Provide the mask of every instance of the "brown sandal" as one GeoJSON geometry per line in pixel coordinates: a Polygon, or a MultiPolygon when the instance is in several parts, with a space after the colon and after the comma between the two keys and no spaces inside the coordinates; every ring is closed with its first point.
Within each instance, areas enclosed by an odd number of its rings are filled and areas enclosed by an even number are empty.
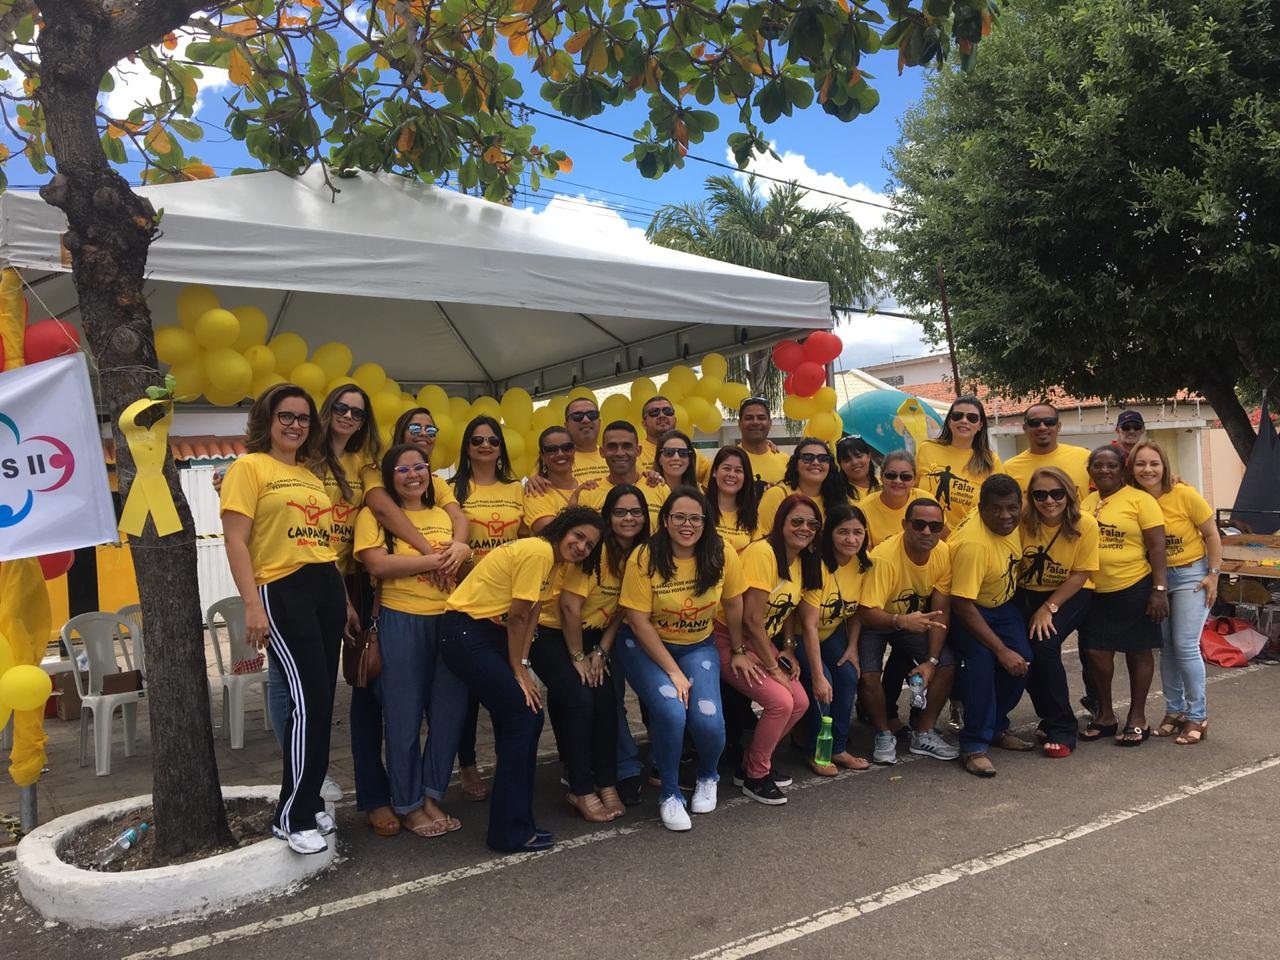
{"type": "Polygon", "coordinates": [[[1151,736],[1160,738],[1177,736],[1187,719],[1185,713],[1167,713],[1164,717],[1152,731],[1151,736]]]}
{"type": "Polygon", "coordinates": [[[832,763],[837,767],[850,770],[865,770],[869,769],[871,765],[870,761],[864,758],[844,752],[832,755],[832,763]]]}
{"type": "Polygon", "coordinates": [[[578,796],[571,794],[566,794],[565,800],[570,812],[579,816],[585,821],[595,823],[603,823],[611,820],[615,817],[604,805],[594,792],[586,795],[578,796]]]}
{"type": "Polygon", "coordinates": [[[394,837],[401,831],[401,821],[390,807],[379,807],[367,814],[367,821],[375,834],[382,837],[394,837]]]}
{"type": "Polygon", "coordinates": [[[965,770],[973,775],[985,778],[995,777],[997,772],[985,751],[984,752],[961,753],[961,759],[965,770]]]}
{"type": "Polygon", "coordinates": [[[810,758],[807,761],[811,770],[819,776],[828,777],[838,776],[839,770],[834,763],[821,764],[810,758]]]}
{"type": "Polygon", "coordinates": [[[1186,720],[1183,724],[1181,731],[1174,739],[1174,743],[1178,745],[1195,745],[1206,739],[1208,734],[1207,721],[1201,722],[1186,720]]]}
{"type": "Polygon", "coordinates": [[[626,809],[615,787],[597,788],[597,794],[612,818],[617,818],[625,815],[626,809]]]}

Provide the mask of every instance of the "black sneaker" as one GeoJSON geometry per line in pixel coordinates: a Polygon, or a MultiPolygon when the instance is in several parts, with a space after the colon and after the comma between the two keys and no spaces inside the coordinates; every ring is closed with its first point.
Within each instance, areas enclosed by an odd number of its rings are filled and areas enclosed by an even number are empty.
{"type": "Polygon", "coordinates": [[[643,779],[639,776],[621,779],[616,786],[622,802],[627,806],[637,806],[643,802],[643,779]]]}
{"type": "Polygon", "coordinates": [[[755,779],[746,779],[742,786],[742,791],[744,795],[758,802],[768,805],[781,805],[786,803],[787,799],[777,784],[769,777],[755,779]]]}

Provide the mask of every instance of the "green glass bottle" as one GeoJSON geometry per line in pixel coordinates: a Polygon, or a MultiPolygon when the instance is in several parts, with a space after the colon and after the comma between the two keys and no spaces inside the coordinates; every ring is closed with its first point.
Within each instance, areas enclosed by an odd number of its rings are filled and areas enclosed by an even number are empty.
{"type": "Polygon", "coordinates": [[[825,766],[831,764],[833,743],[832,728],[832,718],[828,716],[823,716],[820,731],[817,738],[814,759],[814,764],[825,766]]]}

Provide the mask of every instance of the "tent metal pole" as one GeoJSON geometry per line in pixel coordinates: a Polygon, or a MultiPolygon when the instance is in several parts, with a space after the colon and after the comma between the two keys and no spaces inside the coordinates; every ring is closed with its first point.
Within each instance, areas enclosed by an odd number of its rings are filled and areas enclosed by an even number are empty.
{"type": "Polygon", "coordinates": [[[438,302],[433,301],[441,317],[445,322],[476,365],[484,375],[490,386],[491,391],[496,389],[494,378],[462,335],[457,326],[442,305],[438,302]]]}
{"type": "Polygon", "coordinates": [[[277,309],[266,337],[268,342],[276,335],[282,322],[283,317],[291,302],[293,295],[293,291],[286,290],[279,306],[277,309]]]}
{"type": "Polygon", "coordinates": [[[611,339],[620,346],[626,348],[630,345],[625,341],[587,315],[579,313],[578,316],[588,324],[611,339]]]}

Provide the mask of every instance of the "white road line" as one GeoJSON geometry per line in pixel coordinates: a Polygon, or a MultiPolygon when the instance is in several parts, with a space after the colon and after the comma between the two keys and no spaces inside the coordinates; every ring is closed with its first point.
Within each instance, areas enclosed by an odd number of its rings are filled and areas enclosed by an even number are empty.
{"type": "Polygon", "coordinates": [[[1177,789],[1159,798],[1112,812],[1066,830],[961,862],[936,872],[923,875],[874,893],[695,955],[689,960],[738,960],[828,929],[932,891],[1085,837],[1148,813],[1280,765],[1280,754],[1273,754],[1258,761],[1236,767],[1177,789]]]}

